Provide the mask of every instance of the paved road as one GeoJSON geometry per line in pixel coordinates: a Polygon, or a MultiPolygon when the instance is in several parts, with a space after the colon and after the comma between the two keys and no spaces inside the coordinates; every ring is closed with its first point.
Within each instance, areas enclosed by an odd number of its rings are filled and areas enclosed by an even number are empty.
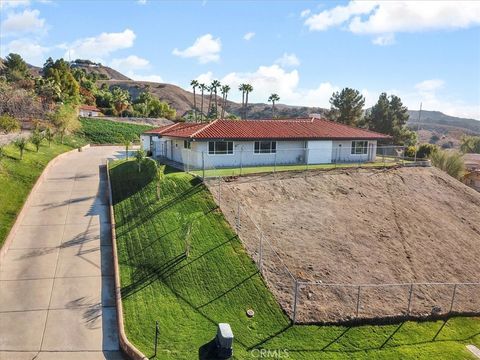
{"type": "Polygon", "coordinates": [[[107,200],[107,187],[105,173],[100,169],[106,158],[122,157],[123,153],[119,147],[96,147],[73,153],[59,160],[50,170],[34,194],[31,202],[0,268],[0,360],[30,359],[45,360],[67,360],[122,359],[118,344],[113,286],[112,257],[107,200]]]}

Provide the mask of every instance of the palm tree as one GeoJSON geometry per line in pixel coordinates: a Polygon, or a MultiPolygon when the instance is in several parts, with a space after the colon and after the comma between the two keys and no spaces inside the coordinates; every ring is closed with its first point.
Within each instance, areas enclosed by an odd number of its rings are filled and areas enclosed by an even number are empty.
{"type": "Polygon", "coordinates": [[[50,127],[48,127],[45,131],[45,136],[44,134],[46,141],[47,139],[50,148],[52,142],[54,138],[54,133],[50,127]]]}
{"type": "Polygon", "coordinates": [[[24,137],[20,137],[14,141],[14,145],[20,150],[20,159],[23,159],[23,154],[25,149],[27,145],[27,141],[24,137]]]}
{"type": "Polygon", "coordinates": [[[208,87],[204,84],[202,82],[199,86],[201,90],[201,121],[203,121],[203,110],[204,96],[204,92],[207,88],[208,87]]]}
{"type": "Polygon", "coordinates": [[[194,118],[195,122],[197,121],[197,117],[196,100],[196,87],[200,86],[197,80],[192,80],[190,84],[192,86],[193,90],[193,94],[194,112],[194,118]]]}
{"type": "Polygon", "coordinates": [[[226,104],[228,93],[230,90],[230,86],[226,85],[224,85],[221,87],[222,99],[223,103],[222,104],[222,108],[221,117],[223,120],[225,112],[226,104]]]}
{"type": "Polygon", "coordinates": [[[241,116],[242,120],[244,118],[244,114],[245,98],[245,91],[247,84],[240,84],[238,90],[241,91],[242,91],[242,103],[241,112],[241,116]]]}
{"type": "Polygon", "coordinates": [[[211,86],[207,86],[206,90],[210,92],[209,97],[208,107],[207,110],[207,119],[210,115],[210,109],[212,101],[213,89],[211,86]]]}
{"type": "Polygon", "coordinates": [[[244,84],[246,85],[245,90],[245,109],[244,114],[245,119],[247,118],[247,114],[248,100],[248,95],[252,90],[253,92],[253,86],[249,84],[244,84]]]}
{"type": "Polygon", "coordinates": [[[275,118],[275,102],[279,101],[280,99],[279,95],[275,93],[272,93],[268,99],[268,102],[272,102],[272,117],[275,118]]]}
{"type": "Polygon", "coordinates": [[[36,150],[37,153],[43,140],[43,136],[38,129],[35,129],[32,134],[30,138],[30,142],[35,146],[36,150]]]}
{"type": "Polygon", "coordinates": [[[126,160],[129,160],[129,148],[131,145],[131,140],[129,138],[125,137],[123,140],[123,145],[125,146],[126,160]]]}
{"type": "Polygon", "coordinates": [[[215,97],[215,118],[219,117],[218,116],[218,101],[217,92],[217,88],[221,86],[221,83],[217,80],[213,80],[211,86],[212,89],[215,97]]]}

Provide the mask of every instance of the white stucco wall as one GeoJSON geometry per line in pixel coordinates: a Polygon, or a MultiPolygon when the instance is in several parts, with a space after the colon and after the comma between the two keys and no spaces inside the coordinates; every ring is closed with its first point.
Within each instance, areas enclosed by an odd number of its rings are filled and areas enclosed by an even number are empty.
{"type": "Polygon", "coordinates": [[[377,144],[376,140],[372,141],[368,141],[368,147],[367,154],[351,154],[352,144],[352,140],[345,141],[332,141],[332,162],[358,162],[375,161],[376,156],[377,144]]]}

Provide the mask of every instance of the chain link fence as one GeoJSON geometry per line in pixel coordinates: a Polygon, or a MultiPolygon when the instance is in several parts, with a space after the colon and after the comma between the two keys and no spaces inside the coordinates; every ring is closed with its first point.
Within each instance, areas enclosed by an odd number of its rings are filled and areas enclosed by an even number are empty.
{"type": "MultiPolygon", "coordinates": [[[[228,185],[233,174],[216,167],[210,158],[201,153],[195,153],[196,159],[201,159],[203,166],[199,169],[187,161],[184,165],[184,170],[202,178],[229,222],[232,226],[269,287],[274,293],[293,323],[334,323],[365,320],[379,320],[391,318],[424,318],[454,314],[480,315],[480,282],[434,282],[383,284],[330,284],[320,281],[306,281],[291,271],[282,259],[289,257],[276,244],[262,229],[257,219],[253,219],[247,209],[228,185]]],[[[382,161],[386,164],[390,161],[394,164],[400,164],[406,161],[400,147],[379,147],[382,161]]],[[[242,168],[235,169],[240,172],[242,168]]],[[[189,156],[193,156],[191,150],[189,156]]]]}

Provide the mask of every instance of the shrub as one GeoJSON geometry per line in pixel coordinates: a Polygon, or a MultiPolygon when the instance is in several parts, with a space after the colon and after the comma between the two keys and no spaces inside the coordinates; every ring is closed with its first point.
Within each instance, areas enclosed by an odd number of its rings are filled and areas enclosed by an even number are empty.
{"type": "Polygon", "coordinates": [[[4,114],[0,116],[0,132],[9,133],[20,130],[20,124],[18,120],[11,116],[7,114],[4,114]]]}
{"type": "Polygon", "coordinates": [[[436,145],[430,144],[422,144],[418,147],[417,154],[417,158],[423,159],[428,158],[434,153],[437,151],[438,151],[438,147],[436,145]]]}
{"type": "Polygon", "coordinates": [[[454,178],[459,179],[463,177],[465,171],[464,162],[462,157],[460,153],[451,151],[443,151],[439,150],[432,153],[431,157],[432,165],[444,171],[454,178]]]}

